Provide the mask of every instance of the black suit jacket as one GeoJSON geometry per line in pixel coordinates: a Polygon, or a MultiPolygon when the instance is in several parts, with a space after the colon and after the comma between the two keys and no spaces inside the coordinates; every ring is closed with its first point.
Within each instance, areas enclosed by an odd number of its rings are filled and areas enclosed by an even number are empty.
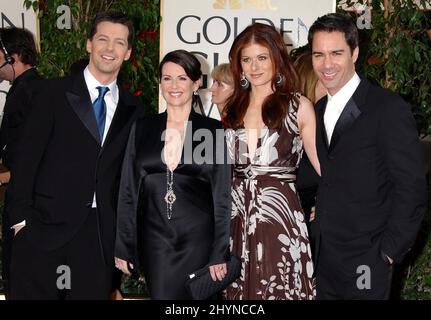
{"type": "Polygon", "coordinates": [[[34,68],[31,68],[26,71],[16,78],[8,92],[3,112],[3,118],[0,131],[0,156],[2,159],[4,164],[9,168],[13,165],[15,157],[14,153],[17,145],[18,145],[23,133],[24,124],[27,117],[31,110],[32,105],[32,101],[38,89],[38,86],[42,79],[34,68]]]}
{"type": "Polygon", "coordinates": [[[12,177],[9,190],[11,195],[10,214],[12,226],[26,219],[27,236],[34,244],[45,250],[57,249],[69,241],[84,222],[91,209],[94,191],[96,195],[100,235],[107,260],[112,262],[115,226],[115,212],[122,159],[131,125],[143,108],[134,97],[119,88],[119,102],[102,148],[100,144],[98,130],[89,93],[82,73],[73,76],[46,81],[44,87],[34,100],[34,107],[28,119],[16,163],[12,171],[12,177]]]}
{"type": "Polygon", "coordinates": [[[323,247],[330,248],[337,254],[333,259],[347,265],[358,263],[373,247],[400,262],[414,242],[419,227],[426,210],[426,186],[424,157],[413,117],[409,107],[398,95],[369,83],[366,79],[362,79],[357,89],[345,107],[335,127],[331,142],[328,146],[323,120],[327,99],[323,98],[316,105],[317,117],[316,145],[322,173],[317,195],[316,212],[316,220],[311,225],[311,231],[316,244],[315,260],[318,260],[319,253],[323,247]]]}

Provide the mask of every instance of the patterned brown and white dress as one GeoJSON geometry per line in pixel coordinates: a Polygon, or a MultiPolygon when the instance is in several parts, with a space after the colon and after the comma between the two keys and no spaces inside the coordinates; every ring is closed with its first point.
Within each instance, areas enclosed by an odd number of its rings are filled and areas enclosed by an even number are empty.
{"type": "Polygon", "coordinates": [[[293,102],[280,130],[269,130],[265,127],[261,132],[252,161],[248,153],[246,133],[244,129],[228,132],[229,150],[231,157],[235,156],[234,175],[232,187],[231,244],[232,253],[239,255],[242,261],[241,276],[224,291],[224,299],[266,299],[270,300],[279,299],[297,300],[302,299],[315,299],[315,283],[312,277],[313,267],[308,233],[303,211],[296,191],[295,176],[303,151],[303,145],[297,125],[297,107],[293,102]]]}

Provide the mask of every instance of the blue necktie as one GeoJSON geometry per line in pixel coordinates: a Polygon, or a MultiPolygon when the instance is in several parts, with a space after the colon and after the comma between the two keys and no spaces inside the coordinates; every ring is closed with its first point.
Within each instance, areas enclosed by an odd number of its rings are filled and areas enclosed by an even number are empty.
{"type": "Polygon", "coordinates": [[[106,115],[106,104],[104,100],[104,97],[108,90],[109,92],[109,88],[107,87],[98,86],[97,88],[99,92],[99,94],[97,98],[93,103],[93,107],[96,119],[98,126],[100,138],[100,142],[102,143],[105,125],[106,115]]]}

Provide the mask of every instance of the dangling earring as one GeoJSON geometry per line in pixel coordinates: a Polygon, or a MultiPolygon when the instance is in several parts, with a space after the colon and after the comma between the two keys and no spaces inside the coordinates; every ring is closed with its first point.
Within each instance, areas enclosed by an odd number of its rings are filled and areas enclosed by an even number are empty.
{"type": "Polygon", "coordinates": [[[199,95],[198,91],[196,90],[197,91],[193,91],[193,95],[195,96],[199,95]]]}
{"type": "Polygon", "coordinates": [[[241,88],[245,90],[248,89],[250,84],[248,80],[245,76],[245,74],[243,71],[241,74],[240,82],[241,88]]]}
{"type": "Polygon", "coordinates": [[[278,73],[276,77],[275,85],[278,87],[282,86],[284,82],[284,76],[282,74],[278,73]]]}

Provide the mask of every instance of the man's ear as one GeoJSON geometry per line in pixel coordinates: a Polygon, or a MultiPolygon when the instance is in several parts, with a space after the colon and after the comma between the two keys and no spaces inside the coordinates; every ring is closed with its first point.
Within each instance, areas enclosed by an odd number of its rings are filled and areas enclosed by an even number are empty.
{"type": "Polygon", "coordinates": [[[359,46],[357,46],[353,51],[352,56],[353,61],[355,64],[357,60],[359,55],[359,46]]]}
{"type": "Polygon", "coordinates": [[[130,59],[132,49],[128,49],[128,50],[125,56],[124,61],[126,61],[130,59]]]}
{"type": "Polygon", "coordinates": [[[17,53],[13,53],[12,55],[11,53],[11,57],[13,58],[13,63],[22,62],[20,57],[17,53]]]}
{"type": "Polygon", "coordinates": [[[91,39],[87,39],[86,45],[86,49],[89,54],[91,54],[92,48],[92,41],[91,39]]]}

